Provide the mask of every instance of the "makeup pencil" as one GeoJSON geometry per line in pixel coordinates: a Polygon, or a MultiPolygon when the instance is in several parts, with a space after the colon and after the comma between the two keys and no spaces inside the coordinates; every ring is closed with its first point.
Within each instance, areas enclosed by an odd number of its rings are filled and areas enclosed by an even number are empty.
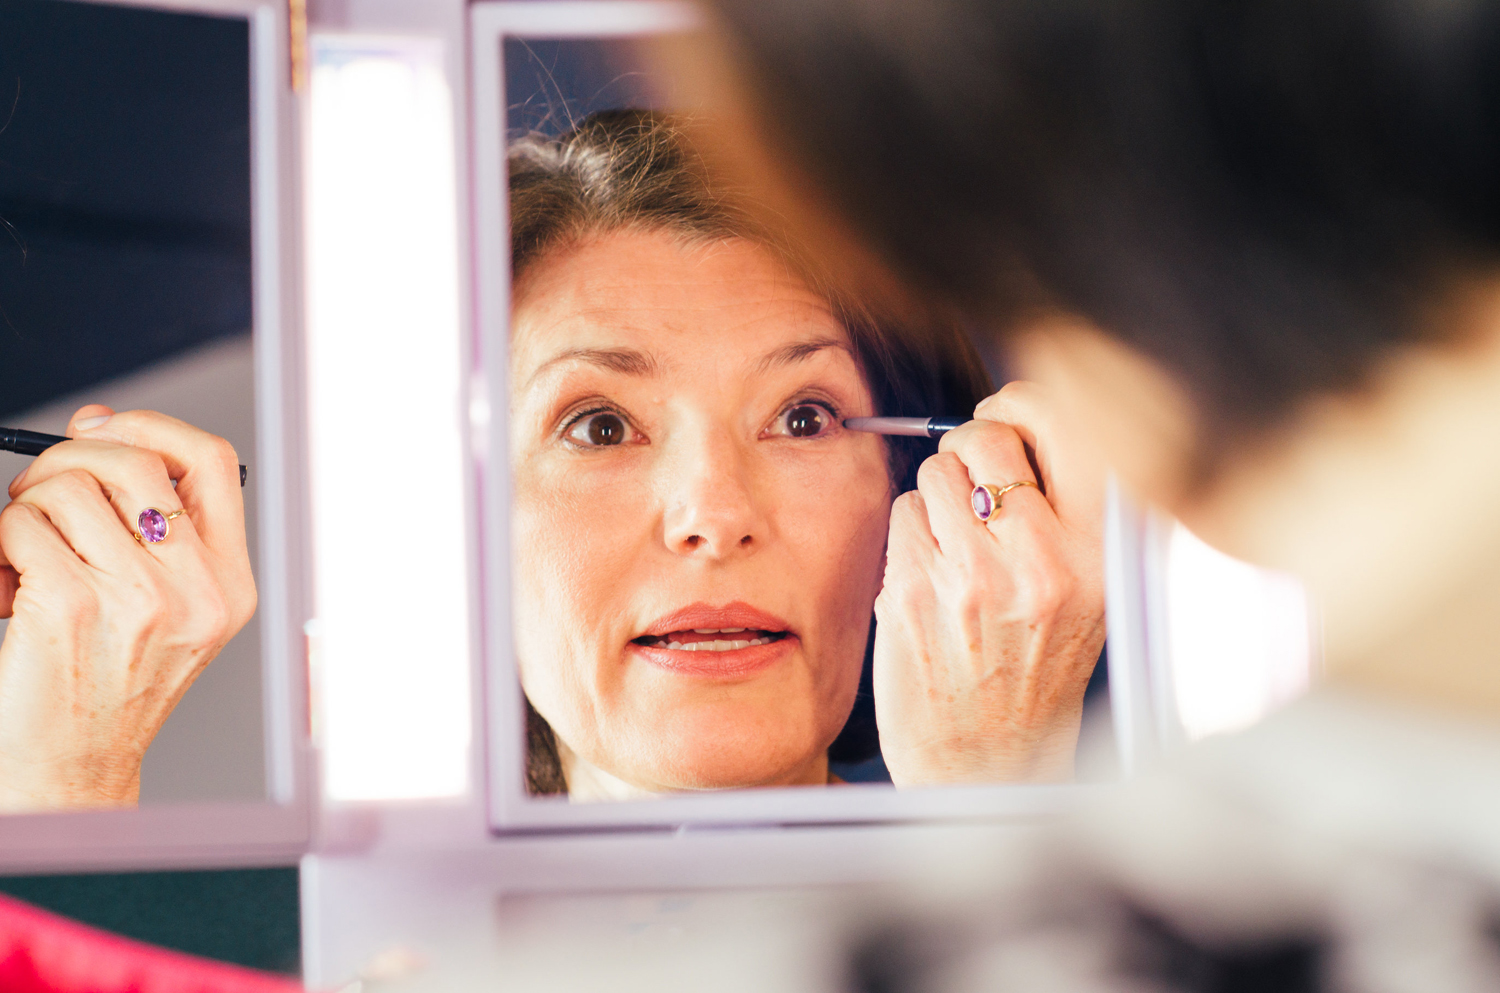
{"type": "MultiPolygon", "coordinates": [[[[65,437],[19,429],[0,427],[0,451],[7,451],[28,456],[36,456],[54,445],[70,440],[65,437]]],[[[245,465],[239,465],[240,486],[246,485],[247,469],[245,465]]]]}
{"type": "Polygon", "coordinates": [[[888,435],[936,438],[970,420],[964,417],[860,417],[844,419],[843,426],[852,430],[888,435]]]}

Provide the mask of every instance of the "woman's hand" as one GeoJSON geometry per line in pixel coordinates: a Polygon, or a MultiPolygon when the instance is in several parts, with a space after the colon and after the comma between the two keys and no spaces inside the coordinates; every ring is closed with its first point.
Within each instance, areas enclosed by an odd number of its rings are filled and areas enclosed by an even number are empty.
{"type": "Polygon", "coordinates": [[[141,410],[115,414],[103,406],[80,408],[68,428],[69,441],[45,451],[10,486],[11,503],[0,514],[0,617],[11,617],[0,652],[0,811],[134,804],[138,796],[141,761],[148,745],[197,674],[255,613],[256,593],[247,552],[237,455],[226,441],[164,415],[141,410]],[[149,545],[135,540],[138,514],[146,507],[187,512],[171,521],[167,540],[149,545]]]}
{"type": "Polygon", "coordinates": [[[1036,384],[1012,383],[977,406],[974,421],[948,433],[919,471],[917,491],[902,494],[893,506],[884,587],[875,604],[878,624],[874,657],[876,711],[884,759],[897,786],[968,782],[1071,779],[1084,692],[1105,637],[1102,532],[1104,476],[1088,448],[1070,444],[1036,384]],[[1023,480],[1042,484],[1011,489],[986,523],[970,507],[975,484],[1000,486],[1023,480]],[[1026,449],[1032,450],[1042,479],[1036,480],[1026,449]]]}

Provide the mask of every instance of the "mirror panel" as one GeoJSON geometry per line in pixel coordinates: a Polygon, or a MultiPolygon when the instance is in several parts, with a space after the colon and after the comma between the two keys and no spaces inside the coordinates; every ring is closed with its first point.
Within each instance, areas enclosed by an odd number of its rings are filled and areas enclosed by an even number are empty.
{"type": "MultiPolygon", "coordinates": [[[[778,528],[795,519],[808,522],[806,540],[776,568],[701,572],[702,582],[672,578],[658,539],[672,542],[671,509],[653,526],[647,505],[694,468],[629,466],[631,445],[649,446],[651,434],[687,430],[664,415],[655,426],[605,393],[631,389],[595,375],[586,389],[570,382],[538,387],[559,368],[547,350],[611,352],[585,361],[616,377],[651,379],[652,386],[635,398],[637,408],[692,403],[658,364],[648,368],[615,341],[554,342],[576,317],[553,303],[577,298],[578,285],[557,281],[549,261],[524,270],[519,286],[511,285],[512,231],[547,234],[547,212],[506,197],[506,149],[541,160],[556,154],[550,142],[596,113],[623,110],[673,113],[695,105],[653,69],[644,46],[662,35],[691,28],[691,13],[673,4],[611,4],[616,23],[603,26],[570,3],[535,5],[495,3],[474,6],[475,131],[480,255],[479,350],[484,357],[484,379],[476,395],[507,402],[482,405],[475,431],[484,456],[478,471],[485,518],[486,615],[488,635],[492,825],[502,830],[536,825],[677,823],[707,821],[766,823],[1006,816],[1063,801],[1059,787],[1017,783],[912,791],[893,791],[877,738],[869,645],[872,601],[879,585],[886,535],[884,501],[868,516],[869,529],[849,522],[867,518],[819,495],[826,511],[774,508],[778,528]],[[763,731],[745,730],[733,748],[724,729],[748,710],[732,700],[719,717],[703,717],[713,709],[657,707],[652,688],[632,671],[641,648],[668,658],[658,668],[680,667],[675,659],[738,659],[772,654],[792,643],[794,655],[823,638],[806,680],[789,679],[758,716],[763,731]],[[784,742],[821,760],[824,737],[834,741],[811,778],[767,774],[784,742]],[[639,786],[649,772],[619,773],[653,750],[690,785],[658,791],[639,786]],[[672,632],[615,631],[611,618],[641,613],[639,600],[661,601],[672,632]],[[569,743],[568,733],[589,738],[590,755],[606,755],[611,768],[593,766],[569,743]],[[627,662],[611,666],[613,641],[625,638],[627,662]],[[801,600],[820,605],[795,624],[780,617],[801,611],[801,600]],[[829,691],[820,673],[837,670],[840,689],[829,691]],[[619,535],[666,530],[634,545],[619,535]],[[543,710],[573,724],[560,735],[543,710]],[[836,561],[816,555],[818,545],[841,549],[836,561]],[[700,607],[732,607],[717,621],[700,607]],[[708,723],[684,732],[675,724],[701,718],[708,723]],[[570,721],[569,707],[591,713],[581,723],[570,721]],[[623,801],[604,805],[570,802],[587,798],[623,801]],[[802,783],[839,789],[777,789],[802,783]],[[616,468],[604,467],[614,453],[623,453],[616,468]]],[[[672,263],[673,235],[652,239],[649,231],[622,251],[587,260],[588,273],[629,288],[613,317],[592,324],[584,336],[639,331],[650,323],[647,286],[672,263]],[[655,252],[662,268],[633,270],[655,252]]],[[[1091,755],[1079,765],[1077,782],[1118,779],[1108,662],[1101,653],[1089,684],[1085,731],[1091,755]]],[[[860,364],[851,358],[819,372],[802,406],[764,410],[771,435],[802,432],[786,418],[801,410],[826,425],[806,437],[840,430],[834,392],[866,388],[860,364]]],[[[779,264],[745,239],[729,239],[665,281],[679,287],[749,243],[753,249],[719,275],[722,288],[779,264]]],[[[745,335],[693,338],[660,352],[688,366],[699,344],[728,368],[745,335]]],[[[871,439],[864,489],[880,492],[894,464],[871,439]]],[[[763,493],[800,486],[764,466],[756,471],[763,493]]],[[[641,124],[634,118],[621,132],[582,153],[604,163],[608,145],[641,124]]],[[[698,107],[677,120],[694,129],[707,121],[698,107]]],[[[684,494],[679,511],[691,514],[698,494],[684,494]]],[[[762,520],[742,524],[753,544],[762,520]]],[[[733,382],[748,397],[754,375],[733,382]]],[[[954,405],[967,411],[987,390],[954,405]]],[[[727,698],[760,677],[724,689],[727,698]]],[[[1002,383],[1003,369],[979,372],[1002,383]]],[[[723,302],[703,298],[704,314],[723,302]]],[[[705,454],[701,464],[713,464],[723,452],[705,454]]],[[[844,331],[835,320],[827,330],[835,338],[844,331]]],[[[763,671],[774,672],[780,663],[768,658],[763,671]]],[[[851,479],[846,495],[863,489],[851,479]]]]}
{"type": "MultiPolygon", "coordinates": [[[[279,234],[291,211],[281,162],[284,23],[270,5],[226,0],[217,14],[66,0],[0,0],[0,324],[0,425],[60,435],[74,410],[86,403],[160,411],[227,439],[249,471],[243,492],[248,549],[260,594],[260,608],[190,685],[152,741],[141,767],[142,806],[290,801],[297,792],[293,732],[300,679],[289,679],[285,619],[301,588],[282,553],[301,481],[287,476],[285,428],[298,411],[281,393],[297,376],[281,349],[293,308],[285,298],[297,260],[279,234]]],[[[244,807],[247,830],[268,842],[306,826],[267,826],[244,807]]],[[[9,481],[33,459],[0,452],[0,470],[9,481]]]]}

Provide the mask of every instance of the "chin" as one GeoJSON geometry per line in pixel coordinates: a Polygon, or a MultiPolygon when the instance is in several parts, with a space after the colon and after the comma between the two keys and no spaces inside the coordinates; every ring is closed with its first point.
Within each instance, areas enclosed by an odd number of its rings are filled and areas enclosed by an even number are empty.
{"type": "Polygon", "coordinates": [[[646,788],[687,791],[732,789],[784,785],[806,774],[807,768],[826,752],[827,743],[805,733],[786,733],[785,728],[794,722],[780,721],[781,733],[772,737],[766,725],[777,726],[777,721],[753,720],[735,721],[720,713],[662,722],[674,728],[667,741],[653,741],[652,754],[636,766],[641,775],[623,777],[645,785],[645,780],[657,784],[646,788]]]}

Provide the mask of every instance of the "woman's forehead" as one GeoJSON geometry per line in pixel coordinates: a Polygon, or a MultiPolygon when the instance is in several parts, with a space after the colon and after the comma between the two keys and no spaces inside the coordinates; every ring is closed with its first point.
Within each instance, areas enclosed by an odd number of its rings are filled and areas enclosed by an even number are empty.
{"type": "Polygon", "coordinates": [[[768,250],[742,239],[695,243],[665,232],[623,232],[599,237],[537,262],[518,284],[511,340],[515,373],[526,376],[564,350],[630,349],[685,361],[710,358],[717,364],[756,363],[774,351],[800,343],[837,341],[847,348],[847,334],[828,305],[768,250]]]}

